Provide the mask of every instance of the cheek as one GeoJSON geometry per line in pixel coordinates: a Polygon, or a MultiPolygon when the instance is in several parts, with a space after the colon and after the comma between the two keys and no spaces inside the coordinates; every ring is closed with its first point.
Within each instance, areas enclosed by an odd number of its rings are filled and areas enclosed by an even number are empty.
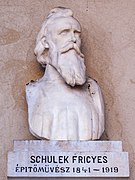
{"type": "Polygon", "coordinates": [[[81,44],[81,40],[79,36],[77,39],[77,44],[80,48],[81,44]]]}
{"type": "Polygon", "coordinates": [[[59,48],[64,46],[65,45],[66,45],[69,40],[69,38],[67,37],[62,37],[60,36],[56,39],[56,43],[59,48]]]}

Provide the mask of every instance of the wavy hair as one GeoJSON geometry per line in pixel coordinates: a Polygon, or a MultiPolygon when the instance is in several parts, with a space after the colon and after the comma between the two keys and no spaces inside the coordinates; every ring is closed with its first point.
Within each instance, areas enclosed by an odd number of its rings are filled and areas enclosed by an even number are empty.
{"type": "Polygon", "coordinates": [[[36,39],[36,46],[34,50],[34,52],[37,57],[37,61],[44,66],[48,63],[49,63],[48,52],[49,48],[47,45],[46,47],[44,42],[46,41],[47,29],[48,25],[53,22],[56,18],[61,17],[73,17],[73,13],[71,9],[62,7],[58,7],[53,9],[52,9],[43,23],[39,32],[36,39]]]}

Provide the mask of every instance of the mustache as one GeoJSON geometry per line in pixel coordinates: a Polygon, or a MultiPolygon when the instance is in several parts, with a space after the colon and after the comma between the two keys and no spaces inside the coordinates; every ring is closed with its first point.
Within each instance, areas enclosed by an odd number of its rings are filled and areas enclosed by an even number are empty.
{"type": "Polygon", "coordinates": [[[69,43],[64,46],[64,47],[60,49],[60,53],[62,54],[68,52],[68,51],[74,49],[83,59],[84,57],[84,56],[81,52],[79,47],[78,47],[76,43],[70,42],[69,43]]]}

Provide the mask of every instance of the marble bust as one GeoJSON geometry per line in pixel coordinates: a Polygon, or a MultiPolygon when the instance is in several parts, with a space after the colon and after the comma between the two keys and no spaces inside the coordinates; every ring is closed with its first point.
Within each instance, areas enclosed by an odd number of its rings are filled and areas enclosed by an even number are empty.
{"type": "Polygon", "coordinates": [[[43,23],[40,31],[37,37],[36,41],[35,54],[37,57],[37,61],[45,68],[45,72],[44,76],[40,79],[36,81],[30,83],[26,85],[26,97],[28,105],[28,119],[30,132],[35,136],[40,139],[57,140],[95,140],[100,138],[104,130],[104,105],[102,96],[100,88],[96,81],[86,76],[84,60],[84,56],[80,50],[81,44],[81,27],[78,21],[73,17],[73,13],[70,9],[58,7],[51,10],[47,18],[43,23]]]}

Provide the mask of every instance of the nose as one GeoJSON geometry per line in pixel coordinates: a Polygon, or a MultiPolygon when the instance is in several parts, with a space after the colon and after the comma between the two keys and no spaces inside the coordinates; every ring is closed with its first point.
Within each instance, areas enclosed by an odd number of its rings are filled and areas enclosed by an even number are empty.
{"type": "Polygon", "coordinates": [[[75,34],[76,33],[72,32],[72,42],[76,43],[77,39],[76,40],[75,34]]]}

